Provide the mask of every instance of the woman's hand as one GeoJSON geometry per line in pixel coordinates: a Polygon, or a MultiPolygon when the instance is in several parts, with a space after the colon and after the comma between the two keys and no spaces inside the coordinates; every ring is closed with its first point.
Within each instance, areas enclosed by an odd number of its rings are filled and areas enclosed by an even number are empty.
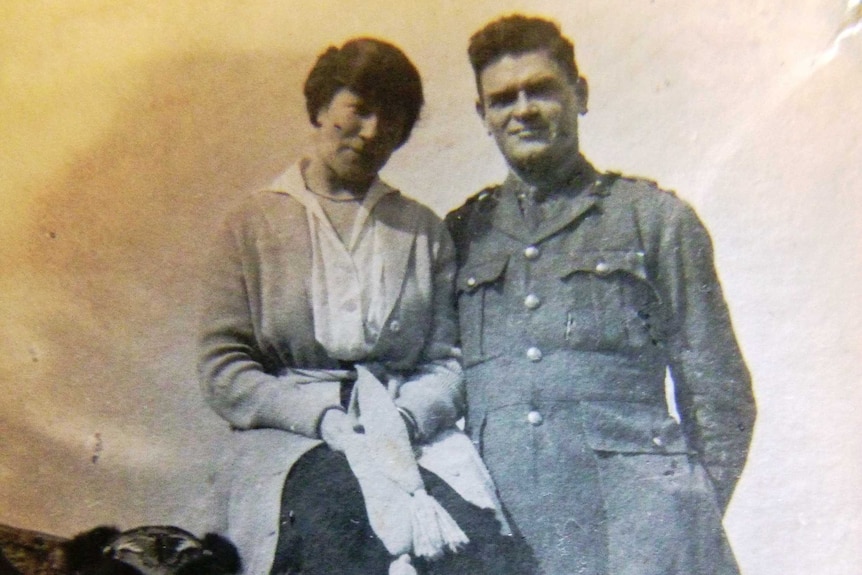
{"type": "Polygon", "coordinates": [[[333,451],[344,452],[347,440],[355,433],[353,427],[350,416],[345,412],[339,409],[328,409],[324,414],[321,420],[320,427],[320,436],[333,451]]]}

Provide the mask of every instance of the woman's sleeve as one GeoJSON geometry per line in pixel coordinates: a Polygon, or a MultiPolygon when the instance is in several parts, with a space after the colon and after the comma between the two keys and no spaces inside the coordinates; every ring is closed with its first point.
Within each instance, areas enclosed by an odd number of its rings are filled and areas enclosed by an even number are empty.
{"type": "Polygon", "coordinates": [[[401,386],[396,404],[400,408],[408,411],[417,426],[418,439],[429,439],[442,430],[453,426],[463,415],[466,403],[460,353],[456,346],[457,332],[457,319],[454,302],[455,251],[451,238],[441,223],[435,219],[436,252],[433,257],[432,292],[432,327],[422,353],[417,368],[401,386]]]}
{"type": "Polygon", "coordinates": [[[272,375],[275,368],[272,359],[266,357],[256,336],[260,323],[260,315],[267,312],[261,309],[260,259],[253,227],[240,211],[229,218],[216,238],[204,277],[203,302],[198,341],[198,371],[203,393],[209,405],[236,429],[266,428],[283,429],[311,437],[318,437],[319,420],[327,409],[340,406],[340,381],[328,381],[320,370],[310,376],[308,371],[289,370],[283,375],[272,375]]]}

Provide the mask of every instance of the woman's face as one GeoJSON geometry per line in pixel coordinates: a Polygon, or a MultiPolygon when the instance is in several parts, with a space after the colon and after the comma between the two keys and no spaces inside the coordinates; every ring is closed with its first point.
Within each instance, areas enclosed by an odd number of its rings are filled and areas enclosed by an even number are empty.
{"type": "Polygon", "coordinates": [[[372,105],[348,88],[342,88],[335,94],[330,102],[318,112],[316,147],[317,159],[323,162],[337,179],[347,183],[366,183],[374,178],[400,144],[406,127],[405,114],[399,111],[382,110],[380,106],[372,105]]]}

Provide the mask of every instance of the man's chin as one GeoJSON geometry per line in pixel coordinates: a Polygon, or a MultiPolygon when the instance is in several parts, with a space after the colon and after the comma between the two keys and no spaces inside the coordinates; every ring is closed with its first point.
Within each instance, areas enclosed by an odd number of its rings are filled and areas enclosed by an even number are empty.
{"type": "Polygon", "coordinates": [[[508,163],[514,168],[519,171],[536,171],[546,169],[550,155],[546,146],[538,147],[531,149],[522,149],[510,151],[506,156],[508,163]]]}
{"type": "Polygon", "coordinates": [[[534,140],[529,140],[521,139],[514,142],[510,142],[506,147],[508,156],[513,158],[522,158],[528,160],[533,157],[546,155],[549,151],[551,146],[547,141],[538,139],[534,140]]]}

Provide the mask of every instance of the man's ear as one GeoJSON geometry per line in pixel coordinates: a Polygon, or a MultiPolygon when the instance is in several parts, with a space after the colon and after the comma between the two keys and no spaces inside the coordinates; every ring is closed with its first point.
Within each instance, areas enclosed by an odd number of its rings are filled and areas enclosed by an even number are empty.
{"type": "Polygon", "coordinates": [[[476,112],[479,116],[488,135],[492,135],[492,132],[486,121],[486,111],[482,102],[481,98],[478,98],[475,103],[475,108],[476,112]]]}
{"type": "Polygon", "coordinates": [[[579,76],[575,84],[575,89],[578,102],[578,111],[579,115],[585,115],[588,111],[589,90],[587,81],[583,76],[579,76]]]}

